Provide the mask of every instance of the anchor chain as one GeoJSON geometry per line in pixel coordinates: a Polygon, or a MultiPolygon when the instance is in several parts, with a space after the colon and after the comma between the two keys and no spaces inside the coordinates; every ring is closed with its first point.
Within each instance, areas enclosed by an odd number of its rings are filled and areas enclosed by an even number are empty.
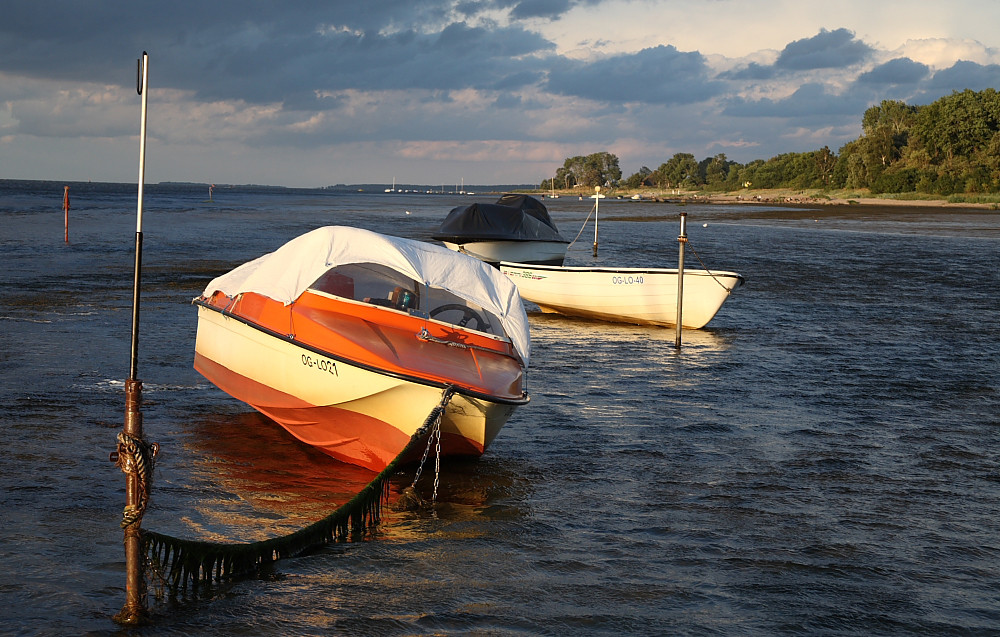
{"type": "Polygon", "coordinates": [[[127,475],[134,475],[137,480],[138,501],[136,505],[126,505],[120,525],[123,529],[127,529],[141,520],[145,512],[149,497],[149,487],[155,458],[159,450],[159,445],[155,443],[148,443],[144,440],[130,435],[123,431],[118,433],[117,439],[118,443],[117,451],[111,453],[109,459],[113,462],[127,475]]]}
{"type": "Polygon", "coordinates": [[[435,447],[435,474],[433,488],[432,501],[436,501],[439,485],[441,449],[441,423],[443,414],[455,391],[454,386],[448,386],[443,394],[440,402],[428,417],[428,422],[424,422],[424,427],[429,427],[428,440],[410,488],[414,490],[420,478],[432,447],[435,447]]]}

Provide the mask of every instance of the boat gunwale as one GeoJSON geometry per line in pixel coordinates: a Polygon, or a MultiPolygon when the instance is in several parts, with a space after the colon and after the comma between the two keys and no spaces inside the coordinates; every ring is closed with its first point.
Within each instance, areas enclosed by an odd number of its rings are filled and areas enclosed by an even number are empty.
{"type": "MultiPolygon", "coordinates": [[[[443,326],[448,329],[453,329],[472,333],[477,337],[492,340],[500,343],[509,345],[512,351],[517,351],[509,337],[505,334],[496,334],[475,330],[435,318],[421,314],[411,314],[393,307],[374,306],[381,311],[393,312],[403,316],[414,316],[431,323],[443,326]]],[[[373,304],[341,296],[318,289],[308,288],[303,294],[308,293],[340,303],[353,304],[365,307],[372,307],[373,304]]],[[[484,348],[494,353],[504,354],[498,350],[484,348]]],[[[486,308],[479,308],[486,312],[492,315],[486,308]]]]}
{"type": "MultiPolygon", "coordinates": [[[[520,399],[500,397],[469,389],[456,384],[430,380],[422,377],[390,371],[337,354],[332,353],[315,346],[299,341],[287,334],[282,334],[223,308],[213,305],[202,297],[193,298],[192,304],[218,313],[227,318],[235,320],[251,328],[295,346],[337,361],[377,374],[426,386],[443,389],[451,386],[458,393],[464,396],[498,404],[521,406],[530,403],[530,397],[526,390],[522,390],[522,395],[520,399]]],[[[526,375],[526,371],[522,365],[522,377],[526,375]]]]}
{"type": "MultiPolygon", "coordinates": [[[[679,272],[677,268],[637,267],[593,266],[570,266],[540,265],[512,262],[500,261],[501,267],[508,267],[512,269],[530,269],[571,272],[618,273],[671,274],[675,275],[679,272]]],[[[746,280],[738,273],[730,271],[719,271],[704,269],[684,269],[684,275],[705,276],[735,278],[742,282],[746,280]]]]}

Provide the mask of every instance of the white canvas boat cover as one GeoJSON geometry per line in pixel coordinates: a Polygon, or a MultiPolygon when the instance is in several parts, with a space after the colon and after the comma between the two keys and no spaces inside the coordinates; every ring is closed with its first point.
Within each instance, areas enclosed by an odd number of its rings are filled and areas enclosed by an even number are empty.
{"type": "Polygon", "coordinates": [[[288,242],[273,252],[246,263],[210,282],[203,293],[207,297],[219,290],[230,297],[245,292],[254,292],[289,305],[325,272],[336,266],[358,263],[374,263],[383,265],[434,288],[440,288],[478,305],[499,317],[508,336],[527,366],[530,353],[530,337],[527,317],[515,284],[498,270],[476,259],[430,243],[384,235],[363,229],[343,226],[328,226],[311,231],[288,242]]]}

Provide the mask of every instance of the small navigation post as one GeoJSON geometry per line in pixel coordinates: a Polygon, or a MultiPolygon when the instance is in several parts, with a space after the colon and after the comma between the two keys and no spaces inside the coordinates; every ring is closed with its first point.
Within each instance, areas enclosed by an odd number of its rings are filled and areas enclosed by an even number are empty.
{"type": "Polygon", "coordinates": [[[70,203],[69,196],[69,186],[64,186],[63,208],[64,212],[64,239],[66,244],[69,244],[68,229],[70,203]]]}
{"type": "Polygon", "coordinates": [[[682,338],[682,321],[684,268],[685,246],[688,240],[686,233],[686,222],[687,212],[680,212],[680,233],[678,237],[679,247],[677,284],[677,302],[676,325],[675,348],[680,349],[682,338]]]}
{"type": "Polygon", "coordinates": [[[595,195],[592,197],[595,198],[595,228],[593,248],[593,257],[598,257],[598,227],[599,205],[599,200],[604,197],[600,194],[601,186],[595,186],[595,195]]]}

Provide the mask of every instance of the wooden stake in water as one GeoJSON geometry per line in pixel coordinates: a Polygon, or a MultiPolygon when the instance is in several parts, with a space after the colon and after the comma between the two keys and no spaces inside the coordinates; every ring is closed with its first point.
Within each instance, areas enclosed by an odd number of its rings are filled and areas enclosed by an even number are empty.
{"type": "Polygon", "coordinates": [[[677,285],[677,302],[676,325],[675,347],[679,350],[681,346],[682,334],[683,293],[685,244],[689,241],[686,234],[686,212],[680,212],[680,233],[678,238],[679,246],[678,272],[677,285]]]}
{"type": "MultiPolygon", "coordinates": [[[[140,409],[142,385],[137,374],[142,239],[142,222],[144,187],[148,67],[148,55],[144,51],[139,61],[138,92],[141,96],[140,145],[134,281],[131,344],[130,374],[126,384],[126,411],[123,433],[126,440],[143,440],[142,419],[140,409]]],[[[137,624],[142,622],[146,617],[144,566],[141,533],[141,514],[138,520],[124,528],[126,563],[126,602],[120,613],[115,616],[115,620],[124,624],[137,624]]],[[[144,508],[149,493],[142,493],[148,486],[140,482],[140,475],[136,470],[126,471],[126,510],[144,508]]],[[[118,455],[124,451],[120,441],[118,455]]]]}
{"type": "Polygon", "coordinates": [[[70,207],[69,194],[68,195],[69,186],[64,186],[64,197],[63,201],[64,219],[64,239],[66,244],[70,243],[69,242],[68,233],[68,223],[69,219],[68,215],[70,207]]]}

